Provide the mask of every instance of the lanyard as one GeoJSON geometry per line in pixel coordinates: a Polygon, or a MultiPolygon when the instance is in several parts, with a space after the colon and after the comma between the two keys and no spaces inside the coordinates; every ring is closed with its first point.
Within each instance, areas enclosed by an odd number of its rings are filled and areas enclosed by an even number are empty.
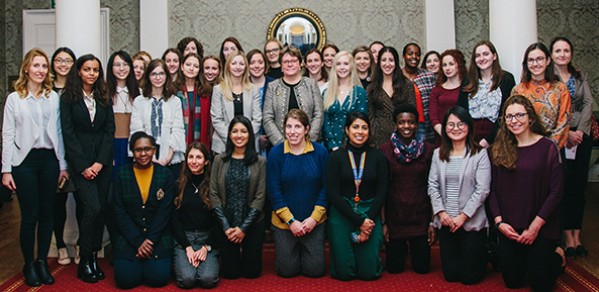
{"type": "Polygon", "coordinates": [[[359,192],[360,184],[361,186],[363,176],[366,157],[366,151],[365,151],[361,154],[360,161],[360,165],[358,169],[353,153],[349,149],[348,151],[348,155],[354,178],[354,182],[356,189],[355,195],[354,198],[355,205],[354,209],[357,209],[357,206],[360,200],[359,192]]]}

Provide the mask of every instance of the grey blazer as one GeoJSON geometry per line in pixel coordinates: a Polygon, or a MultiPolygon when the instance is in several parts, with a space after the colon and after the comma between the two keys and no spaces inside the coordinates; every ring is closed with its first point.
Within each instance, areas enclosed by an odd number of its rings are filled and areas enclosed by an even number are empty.
{"type": "MultiPolygon", "coordinates": [[[[247,196],[247,200],[249,207],[259,210],[261,213],[259,217],[254,223],[262,221],[264,217],[263,209],[266,197],[266,160],[262,157],[259,156],[257,161],[249,167],[249,184],[247,196]]],[[[223,162],[222,154],[216,156],[214,159],[210,177],[210,192],[209,196],[212,207],[225,206],[227,201],[225,179],[227,171],[229,167],[229,162],[223,162]]]]}
{"type": "MultiPolygon", "coordinates": [[[[469,217],[462,227],[466,231],[478,231],[489,226],[483,205],[490,191],[491,175],[490,161],[486,149],[483,149],[474,155],[467,155],[462,162],[459,175],[460,192],[459,193],[459,210],[469,217]]],[[[434,224],[435,228],[441,228],[441,223],[437,214],[441,211],[445,211],[446,195],[446,172],[447,162],[440,161],[439,154],[439,148],[434,150],[428,181],[428,194],[431,200],[432,210],[435,215],[434,224]]]]}
{"type": "MultiPolygon", "coordinates": [[[[276,145],[284,141],[284,118],[288,111],[290,91],[292,89],[283,83],[281,78],[269,83],[266,93],[263,111],[263,126],[267,136],[272,144],[276,145]]],[[[294,88],[296,97],[300,108],[306,113],[310,121],[310,139],[313,141],[318,141],[323,123],[323,100],[317,82],[307,77],[302,77],[300,83],[294,88]]]]}
{"type": "MultiPolygon", "coordinates": [[[[225,152],[225,147],[228,133],[228,129],[230,122],[235,116],[233,101],[226,99],[220,85],[216,85],[213,89],[210,112],[214,131],[213,133],[211,150],[217,153],[221,153],[225,152]]],[[[243,110],[244,116],[250,119],[255,136],[257,139],[262,120],[261,97],[258,88],[253,87],[249,90],[243,90],[243,110]]]]}
{"type": "Polygon", "coordinates": [[[569,123],[570,127],[581,131],[588,135],[591,135],[591,125],[593,102],[592,92],[589,86],[587,73],[581,72],[581,78],[575,80],[575,93],[571,98],[572,114],[569,123]]]}

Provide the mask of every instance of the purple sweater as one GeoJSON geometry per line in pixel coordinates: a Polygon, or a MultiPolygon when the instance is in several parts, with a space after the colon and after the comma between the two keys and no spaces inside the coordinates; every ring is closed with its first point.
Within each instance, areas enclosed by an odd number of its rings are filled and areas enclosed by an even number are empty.
{"type": "Polygon", "coordinates": [[[389,181],[385,209],[385,217],[389,230],[390,239],[408,238],[427,235],[428,228],[432,215],[432,211],[429,197],[427,193],[428,177],[433,151],[433,145],[426,143],[422,154],[417,159],[407,163],[400,163],[394,153],[394,148],[390,141],[381,146],[381,151],[387,159],[389,168],[389,181]]]}
{"type": "Polygon", "coordinates": [[[511,225],[518,233],[527,228],[537,215],[546,221],[539,233],[539,237],[551,240],[556,240],[560,238],[560,232],[558,216],[558,207],[561,201],[563,192],[563,172],[559,150],[554,142],[546,137],[532,145],[518,148],[518,158],[515,170],[511,171],[501,167],[493,166],[492,171],[492,184],[489,198],[491,211],[493,218],[501,215],[503,221],[511,225]]]}

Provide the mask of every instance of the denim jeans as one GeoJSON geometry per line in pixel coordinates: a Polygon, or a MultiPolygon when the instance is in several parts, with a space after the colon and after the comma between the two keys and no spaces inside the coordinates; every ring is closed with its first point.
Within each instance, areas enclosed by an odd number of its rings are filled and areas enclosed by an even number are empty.
{"type": "MultiPolygon", "coordinates": [[[[198,286],[205,288],[212,288],[219,282],[219,274],[218,251],[215,249],[208,253],[205,261],[201,263],[197,268],[190,264],[186,254],[185,248],[178,244],[175,245],[173,261],[175,270],[175,276],[177,283],[181,288],[188,289],[198,286]]],[[[206,242],[210,234],[210,231],[185,231],[188,240],[194,250],[200,249],[206,242]]]]}

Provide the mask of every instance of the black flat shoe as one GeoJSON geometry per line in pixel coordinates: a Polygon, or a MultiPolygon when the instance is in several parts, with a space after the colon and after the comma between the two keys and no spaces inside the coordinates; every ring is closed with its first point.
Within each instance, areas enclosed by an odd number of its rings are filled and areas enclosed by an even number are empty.
{"type": "Polygon", "coordinates": [[[96,283],[98,282],[98,278],[97,278],[91,265],[91,258],[87,257],[81,257],[80,264],[79,262],[78,268],[78,272],[77,274],[78,278],[87,283],[96,283]]]}
{"type": "Polygon", "coordinates": [[[34,262],[34,263],[37,273],[41,282],[41,283],[50,285],[55,283],[55,280],[48,268],[47,260],[43,260],[39,259],[34,262]]]}
{"type": "Polygon", "coordinates": [[[567,247],[565,250],[565,256],[569,259],[574,260],[576,257],[576,253],[577,255],[576,249],[573,247],[567,247]]]}
{"type": "Polygon", "coordinates": [[[580,245],[579,244],[576,248],[576,255],[580,257],[584,258],[588,256],[588,252],[586,248],[584,246],[580,245]]]}
{"type": "Polygon", "coordinates": [[[23,273],[25,280],[25,282],[28,286],[33,287],[37,287],[41,286],[40,278],[39,277],[35,268],[34,262],[29,262],[31,263],[26,263],[23,268],[23,273]]]}
{"type": "Polygon", "coordinates": [[[91,261],[91,266],[97,279],[99,280],[103,280],[105,279],[105,275],[103,271],[100,268],[97,262],[97,255],[95,252],[94,254],[91,261]]]}

